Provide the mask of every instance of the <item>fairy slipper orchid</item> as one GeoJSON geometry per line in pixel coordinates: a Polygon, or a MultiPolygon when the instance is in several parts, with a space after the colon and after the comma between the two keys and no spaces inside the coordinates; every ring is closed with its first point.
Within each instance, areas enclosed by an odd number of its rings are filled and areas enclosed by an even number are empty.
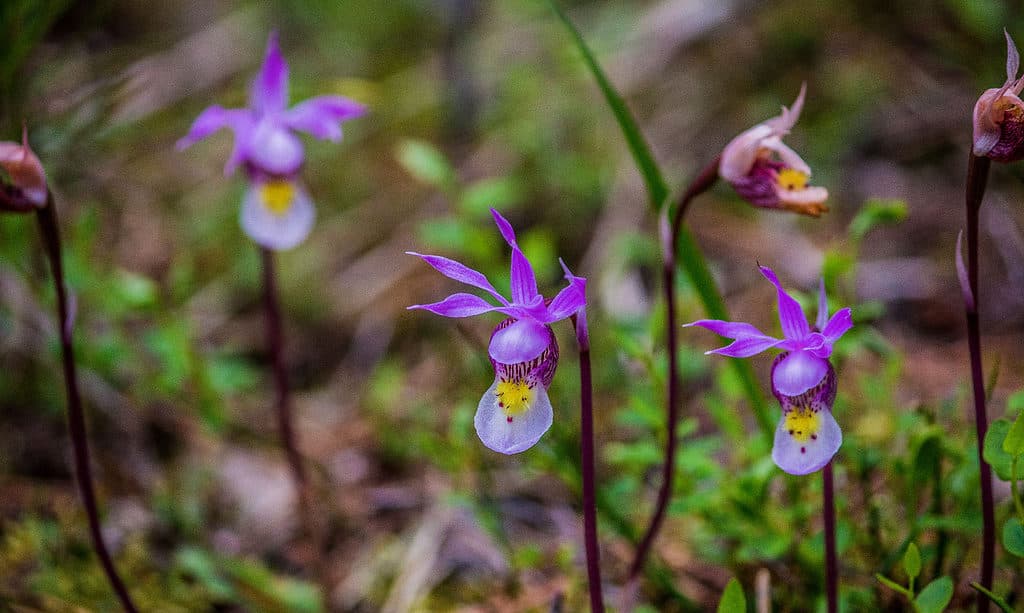
{"type": "Polygon", "coordinates": [[[514,231],[508,221],[492,208],[494,221],[511,250],[511,301],[501,295],[481,273],[446,257],[407,252],[418,257],[447,277],[485,291],[499,304],[495,304],[473,294],[457,292],[439,302],[407,307],[425,310],[447,317],[468,317],[496,311],[507,316],[493,331],[488,348],[489,358],[495,370],[495,380],[480,400],[474,421],[479,438],[489,449],[506,454],[514,454],[532,447],[551,426],[553,413],[547,392],[557,367],[559,352],[551,324],[577,314],[580,323],[577,327],[585,337],[585,278],[575,276],[563,265],[568,285],[549,301],[539,293],[533,269],[518,245],[514,231]]]}
{"type": "Polygon", "coordinates": [[[225,174],[229,175],[242,166],[251,182],[244,197],[241,218],[243,228],[259,245],[276,250],[288,249],[302,242],[311,230],[315,216],[313,204],[298,178],[304,159],[304,147],[296,132],[304,132],[316,138],[337,142],[343,137],[340,123],[361,116],[366,110],[364,106],[341,96],[318,96],[288,108],[288,67],[280,51],[276,34],[270,34],[264,62],[250,89],[249,107],[240,109],[225,109],[218,105],[209,107],[196,118],[187,135],[177,142],[178,149],[183,149],[223,128],[234,131],[235,143],[225,167],[225,174]]]}
{"type": "Polygon", "coordinates": [[[751,324],[716,320],[701,320],[685,325],[704,327],[722,336],[735,339],[730,345],[706,353],[741,358],[749,357],[771,348],[785,350],[773,363],[771,374],[772,391],[782,406],[782,417],[776,429],[772,458],[781,469],[792,474],[807,474],[823,468],[841,446],[842,434],[830,410],[836,393],[836,376],[829,360],[835,342],[852,327],[851,310],[844,307],[829,318],[824,283],[820,285],[818,313],[814,329],[810,326],[798,302],[783,289],[775,273],[767,267],[761,267],[762,274],[776,287],[779,315],[783,337],[779,339],[766,335],[751,324]]]}
{"type": "Polygon", "coordinates": [[[808,185],[811,169],[798,154],[782,142],[782,138],[787,135],[798,119],[803,107],[806,89],[805,83],[791,109],[783,107],[781,115],[763,122],[745,131],[733,139],[723,150],[719,167],[719,175],[731,184],[740,196],[755,206],[765,208],[785,210],[816,217],[829,209],[825,204],[829,193],[824,187],[808,185]]]}
{"type": "Polygon", "coordinates": [[[1019,53],[1010,35],[1004,30],[1007,46],[1006,82],[1000,87],[986,90],[979,98],[974,108],[973,117],[973,152],[975,156],[985,156],[1000,162],[1012,162],[1024,158],[1024,103],[1019,96],[1024,86],[1024,77],[1017,79],[1020,61],[1019,53]]]}
{"type": "Polygon", "coordinates": [[[0,210],[15,212],[26,212],[45,207],[48,199],[48,189],[45,174],[41,162],[28,145],[27,130],[23,130],[22,142],[0,141],[0,166],[6,174],[6,178],[0,176],[0,210]]]}

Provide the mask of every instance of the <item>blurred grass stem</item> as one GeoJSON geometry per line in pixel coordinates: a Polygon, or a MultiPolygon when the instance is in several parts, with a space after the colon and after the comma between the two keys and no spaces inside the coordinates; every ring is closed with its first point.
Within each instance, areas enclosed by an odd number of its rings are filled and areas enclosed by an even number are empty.
{"type": "MultiPolygon", "coordinates": [[[[984,374],[982,367],[981,345],[979,321],[980,301],[978,290],[979,248],[978,242],[979,226],[979,213],[985,191],[990,164],[989,158],[976,156],[971,152],[968,163],[966,193],[967,239],[967,277],[972,300],[965,300],[970,362],[974,400],[983,523],[982,564],[980,585],[991,591],[994,571],[995,537],[995,524],[991,469],[983,457],[984,441],[987,430],[986,396],[984,374]]],[[[989,609],[989,600],[980,596],[977,600],[977,612],[987,613],[989,609]]]]}
{"type": "Polygon", "coordinates": [[[46,207],[37,210],[37,218],[56,289],[58,326],[62,351],[63,371],[68,401],[67,418],[70,437],[72,443],[75,472],[83,504],[86,511],[93,546],[108,579],[123,607],[128,613],[136,613],[137,609],[131,599],[124,583],[118,574],[103,538],[90,463],[86,424],[78,384],[73,350],[72,333],[74,316],[70,311],[63,269],[59,228],[52,193],[48,193],[46,207]]]}

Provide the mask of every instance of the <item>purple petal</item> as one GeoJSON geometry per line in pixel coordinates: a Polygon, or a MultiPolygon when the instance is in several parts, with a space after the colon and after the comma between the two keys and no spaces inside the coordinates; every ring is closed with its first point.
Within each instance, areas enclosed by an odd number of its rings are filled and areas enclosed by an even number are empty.
{"type": "Polygon", "coordinates": [[[517,247],[516,236],[514,231],[511,225],[497,210],[492,208],[491,212],[495,222],[498,227],[500,232],[508,244],[513,248],[517,247]]]}
{"type": "Polygon", "coordinates": [[[540,355],[549,345],[551,337],[549,330],[544,324],[531,319],[519,319],[510,325],[495,332],[490,341],[489,354],[495,361],[505,364],[515,364],[532,360],[540,355]]]}
{"type": "Polygon", "coordinates": [[[829,344],[833,343],[849,330],[853,327],[851,309],[847,307],[835,313],[832,317],[822,329],[822,334],[827,340],[829,344]]]}
{"type": "Polygon", "coordinates": [[[465,293],[456,293],[439,302],[422,305],[412,305],[406,309],[420,309],[429,311],[442,316],[456,318],[469,317],[496,310],[500,308],[494,306],[477,296],[465,293]]]}
{"type": "Polygon", "coordinates": [[[511,295],[513,303],[520,304],[529,304],[536,301],[539,296],[535,275],[531,265],[521,250],[517,247],[513,247],[511,261],[511,295]]]}
{"type": "Polygon", "coordinates": [[[516,454],[534,446],[553,423],[553,411],[545,389],[539,385],[532,388],[533,397],[529,407],[523,412],[508,416],[500,406],[496,393],[498,382],[497,378],[480,400],[474,419],[474,425],[480,439],[486,447],[503,454],[516,454]]]}
{"type": "Polygon", "coordinates": [[[818,331],[823,331],[828,320],[828,307],[824,280],[823,276],[820,280],[819,291],[819,300],[816,324],[818,331]]]}
{"type": "Polygon", "coordinates": [[[246,136],[246,132],[251,129],[253,123],[250,111],[246,109],[225,109],[218,105],[206,108],[194,121],[188,133],[176,143],[176,149],[182,150],[203,139],[222,128],[231,128],[236,134],[236,138],[243,141],[246,136]]]}
{"type": "Polygon", "coordinates": [[[776,275],[769,267],[760,267],[762,273],[777,289],[780,322],[784,336],[789,339],[799,339],[808,334],[810,329],[805,316],[798,302],[782,288],[781,284],[776,275]]]}
{"type": "Polygon", "coordinates": [[[346,98],[339,96],[320,96],[305,101],[296,105],[284,113],[283,120],[286,125],[293,129],[303,131],[319,139],[337,141],[342,138],[341,122],[361,116],[366,112],[366,107],[346,98]]]}
{"type": "Polygon", "coordinates": [[[842,440],[842,431],[829,410],[819,409],[813,416],[802,421],[800,425],[811,428],[814,438],[807,432],[798,435],[789,433],[794,422],[787,423],[787,415],[785,411],[775,431],[772,459],[783,471],[795,475],[804,475],[815,472],[826,466],[841,446],[842,440]]]}
{"type": "Polygon", "coordinates": [[[484,290],[491,294],[503,305],[509,305],[508,301],[502,296],[497,291],[483,274],[451,259],[440,256],[426,255],[410,251],[405,253],[419,257],[446,277],[484,290]]]}
{"type": "Polygon", "coordinates": [[[566,274],[565,278],[569,281],[569,285],[563,289],[553,298],[548,306],[549,319],[546,323],[552,323],[569,317],[573,314],[583,310],[586,305],[586,297],[585,293],[586,283],[585,278],[572,275],[565,266],[564,262],[559,260],[566,274]]]}
{"type": "Polygon", "coordinates": [[[273,31],[269,37],[264,62],[257,76],[252,84],[250,92],[250,106],[257,114],[268,115],[283,111],[287,107],[288,87],[288,66],[280,52],[277,33],[273,31]]]}
{"type": "Polygon", "coordinates": [[[534,272],[529,262],[518,246],[514,230],[509,222],[496,210],[492,208],[491,213],[498,228],[503,237],[512,248],[511,269],[511,292],[513,304],[529,304],[539,295],[534,272]]]}
{"type": "Polygon", "coordinates": [[[772,385],[775,390],[785,396],[797,396],[818,384],[825,376],[828,370],[828,361],[817,357],[806,351],[798,350],[790,353],[783,358],[774,369],[772,373],[772,385]]]}
{"type": "Polygon", "coordinates": [[[778,345],[785,341],[767,336],[751,324],[740,322],[729,322],[718,320],[701,320],[684,325],[684,327],[695,326],[703,327],[725,337],[736,339],[733,343],[725,347],[707,352],[709,354],[716,354],[741,358],[751,356],[778,345]]]}

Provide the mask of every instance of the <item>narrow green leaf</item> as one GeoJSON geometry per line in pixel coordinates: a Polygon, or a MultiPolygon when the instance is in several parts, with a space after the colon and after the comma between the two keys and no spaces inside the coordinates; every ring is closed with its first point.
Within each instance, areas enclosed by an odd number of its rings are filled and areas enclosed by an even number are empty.
{"type": "Polygon", "coordinates": [[[884,576],[879,573],[875,573],[875,578],[884,585],[897,592],[911,598],[914,596],[907,588],[884,576]]]}
{"type": "Polygon", "coordinates": [[[1024,527],[1018,517],[1012,517],[1004,524],[1002,535],[1004,548],[1010,553],[1018,557],[1024,557],[1024,527]]]}
{"type": "Polygon", "coordinates": [[[942,576],[926,586],[914,600],[915,609],[920,613],[940,613],[945,610],[952,598],[953,594],[953,581],[947,576],[942,576]]]}
{"type": "Polygon", "coordinates": [[[1004,613],[1014,613],[1013,609],[1003,598],[998,596],[989,590],[985,588],[975,581],[970,584],[974,589],[987,597],[991,601],[997,605],[1004,613]]]}
{"type": "Polygon", "coordinates": [[[723,593],[717,609],[717,613],[746,613],[746,602],[744,593],[741,585],[735,577],[730,579],[723,593]]]}
{"type": "Polygon", "coordinates": [[[1019,456],[1024,454],[1024,411],[1020,411],[1011,426],[1003,442],[1002,447],[1004,451],[1012,456],[1019,456]]]}
{"type": "Polygon", "coordinates": [[[918,548],[915,543],[910,543],[905,552],[902,563],[905,571],[907,575],[911,580],[915,579],[919,576],[921,569],[921,560],[918,548]]]}
{"type": "Polygon", "coordinates": [[[649,147],[638,125],[625,103],[604,72],[593,53],[578,30],[555,0],[548,0],[551,7],[570,34],[584,61],[594,77],[607,103],[614,115],[625,137],[631,154],[646,185],[652,208],[659,211],[664,205],[669,192],[667,185],[649,147]]]}

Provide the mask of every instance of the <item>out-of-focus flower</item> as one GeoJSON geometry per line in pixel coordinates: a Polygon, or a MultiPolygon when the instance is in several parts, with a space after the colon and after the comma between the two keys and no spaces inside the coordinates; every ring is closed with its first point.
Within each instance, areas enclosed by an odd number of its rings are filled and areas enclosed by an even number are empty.
{"type": "Polygon", "coordinates": [[[1024,77],[1017,79],[1020,61],[1019,53],[1010,35],[1004,30],[1007,46],[1006,82],[1000,87],[988,89],[979,98],[973,111],[973,152],[977,157],[986,156],[996,161],[1005,162],[1017,161],[1024,158],[1024,103],[1019,96],[1024,86],[1024,77]]]}
{"type": "Polygon", "coordinates": [[[825,204],[829,192],[823,187],[807,185],[811,174],[810,168],[797,153],[782,142],[782,138],[788,133],[798,119],[803,107],[806,89],[805,83],[791,109],[783,107],[780,115],[759,124],[743,132],[732,140],[723,150],[719,167],[719,175],[731,184],[739,195],[752,204],[761,208],[781,209],[816,217],[829,209],[825,204]]]}
{"type": "Polygon", "coordinates": [[[771,348],[785,350],[773,363],[771,377],[773,393],[782,405],[783,413],[776,432],[772,456],[778,466],[790,474],[805,474],[816,471],[825,466],[838,449],[842,440],[841,432],[830,411],[836,392],[835,373],[829,361],[834,343],[852,327],[851,310],[847,308],[840,309],[830,319],[823,281],[819,293],[819,306],[815,329],[811,328],[798,302],[783,289],[775,273],[767,267],[761,267],[762,274],[776,287],[780,321],[784,338],[778,339],[766,335],[751,324],[716,320],[701,320],[685,325],[703,327],[735,341],[728,346],[707,352],[740,358],[749,357],[771,348]]]}
{"type": "Polygon", "coordinates": [[[247,233],[261,245],[274,249],[288,249],[300,243],[311,230],[315,215],[313,204],[297,178],[304,160],[304,147],[294,132],[301,131],[320,139],[339,141],[342,136],[341,122],[361,116],[366,110],[364,106],[341,96],[318,96],[288,108],[288,66],[280,52],[276,32],[269,37],[265,60],[251,87],[248,108],[226,110],[218,105],[207,108],[194,122],[188,134],[177,142],[178,149],[183,149],[223,128],[230,128],[236,137],[234,147],[225,167],[225,174],[231,174],[241,165],[252,183],[243,200],[242,224],[247,233]]]}
{"type": "Polygon", "coordinates": [[[585,305],[585,279],[574,275],[562,264],[569,285],[548,302],[538,291],[534,271],[518,245],[514,231],[508,221],[492,208],[493,221],[512,250],[511,267],[511,301],[501,295],[481,273],[446,257],[407,252],[420,258],[447,277],[486,291],[499,303],[493,304],[473,294],[456,293],[437,303],[410,306],[409,309],[422,309],[447,317],[468,317],[490,312],[498,312],[509,316],[494,329],[487,352],[495,369],[495,381],[480,400],[474,422],[479,437],[488,448],[508,455],[531,448],[551,425],[553,413],[546,391],[552,380],[558,361],[558,347],[550,324],[577,315],[577,330],[582,346],[586,346],[585,305]]]}
{"type": "Polygon", "coordinates": [[[0,142],[0,166],[6,174],[6,180],[0,177],[0,210],[23,212],[45,207],[48,199],[48,189],[44,170],[40,161],[28,144],[26,129],[21,143],[6,141],[0,142]]]}

